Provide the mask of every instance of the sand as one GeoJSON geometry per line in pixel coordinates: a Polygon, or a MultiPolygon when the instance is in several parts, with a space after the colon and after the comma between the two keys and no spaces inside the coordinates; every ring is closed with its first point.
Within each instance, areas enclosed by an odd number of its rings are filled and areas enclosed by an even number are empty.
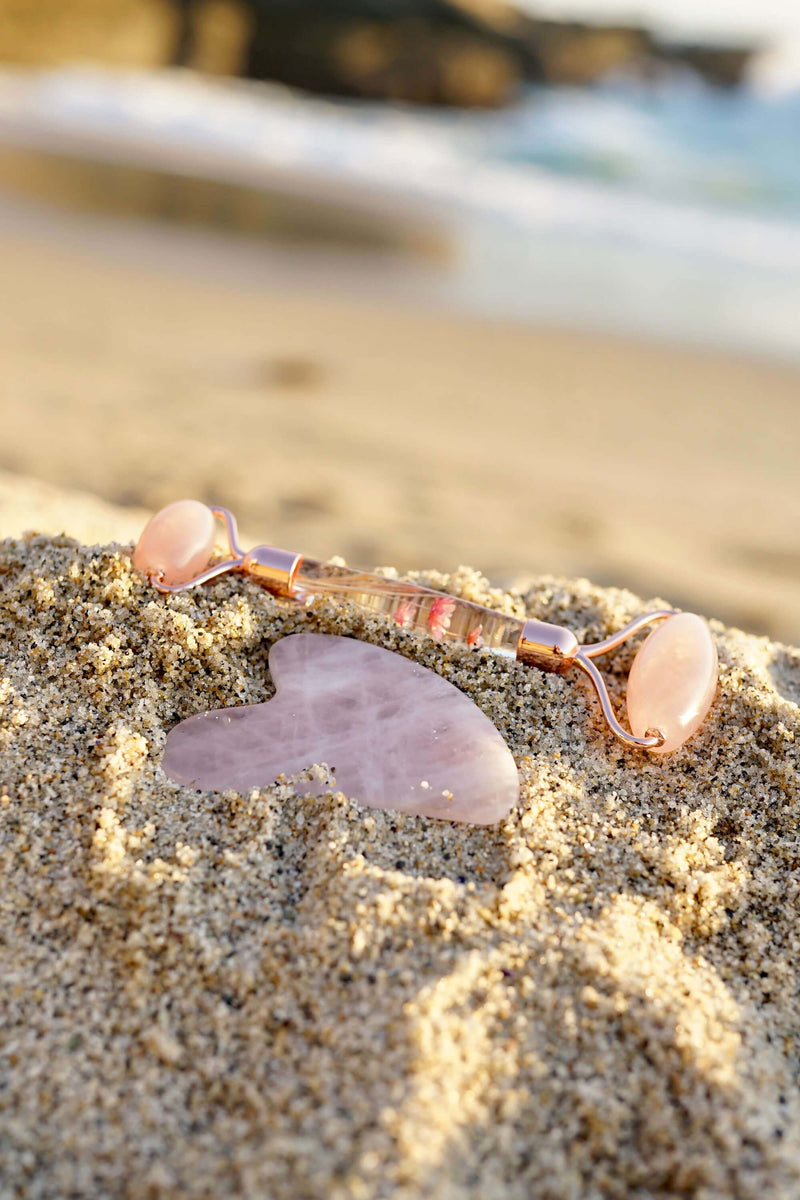
{"type": "Polygon", "coordinates": [[[109,503],[94,495],[70,488],[64,488],[33,478],[0,471],[0,528],[5,536],[45,530],[62,532],[67,528],[71,535],[88,544],[135,541],[152,513],[143,509],[125,508],[109,503]]]}
{"type": "MultiPolygon", "coordinates": [[[[614,1197],[793,1198],[800,1195],[800,964],[799,892],[800,653],[713,623],[721,660],[720,692],[704,731],[669,760],[629,752],[605,733],[593,698],[582,682],[426,642],[351,609],[322,606],[306,615],[282,606],[251,583],[229,579],[165,601],[132,572],[126,550],[35,536],[0,543],[0,1197],[234,1197],[351,1200],[577,1200],[614,1197]],[[519,808],[497,827],[479,828],[363,810],[340,794],[304,801],[283,784],[245,796],[194,792],[168,782],[157,765],[169,727],[197,710],[268,699],[267,653],[275,639],[300,629],[355,634],[419,660],[464,689],[499,727],[517,759],[523,784],[519,808]]],[[[495,593],[474,571],[428,581],[491,604],[570,624],[583,640],[601,637],[643,608],[631,593],[542,578],[524,595],[495,593]]],[[[617,694],[631,651],[610,661],[617,694]]]]}
{"type": "MultiPolygon", "coordinates": [[[[800,368],[585,334],[509,325],[436,310],[433,301],[446,282],[446,266],[338,257],[333,250],[267,247],[205,234],[17,210],[5,203],[0,208],[0,257],[10,286],[0,290],[0,351],[3,419],[0,469],[138,509],[133,518],[184,495],[230,505],[255,538],[324,558],[343,553],[352,564],[453,569],[468,562],[505,585],[548,572],[667,596],[676,604],[800,645],[800,487],[800,368]]],[[[95,533],[72,525],[72,505],[33,518],[22,505],[0,534],[17,534],[30,527],[95,539],[95,533]]],[[[98,539],[133,537],[130,524],[98,539]]]]}

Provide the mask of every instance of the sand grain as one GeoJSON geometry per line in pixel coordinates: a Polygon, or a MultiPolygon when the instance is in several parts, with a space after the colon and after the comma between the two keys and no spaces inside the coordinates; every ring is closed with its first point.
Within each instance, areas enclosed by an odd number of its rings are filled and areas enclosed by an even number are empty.
{"type": "MultiPolygon", "coordinates": [[[[306,615],[282,607],[254,585],[230,579],[165,601],[132,572],[125,550],[83,547],[67,539],[34,537],[0,543],[0,1195],[5,1196],[234,1197],[430,1200],[620,1197],[795,1197],[800,1194],[799,1048],[800,654],[715,625],[723,671],[719,696],[704,733],[669,761],[644,760],[605,736],[591,695],[579,682],[444,649],[354,612],[325,606],[306,615]],[[301,801],[287,784],[244,796],[193,792],[168,782],[157,767],[166,732],[179,719],[206,708],[264,700],[271,692],[265,661],[272,641],[301,628],[358,635],[417,658],[467,691],[500,728],[517,758],[523,782],[521,804],[505,824],[487,830],[363,810],[342,796],[301,801]]],[[[572,625],[582,639],[602,636],[642,607],[632,594],[542,578],[525,597],[491,593],[479,575],[431,579],[461,594],[572,625]]],[[[610,665],[622,676],[631,654],[625,650],[610,665]]]]}

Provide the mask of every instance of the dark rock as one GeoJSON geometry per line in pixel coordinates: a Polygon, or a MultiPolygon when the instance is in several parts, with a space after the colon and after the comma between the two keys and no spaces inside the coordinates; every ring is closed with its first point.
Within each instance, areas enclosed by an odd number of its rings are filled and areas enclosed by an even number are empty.
{"type": "Polygon", "coordinates": [[[501,30],[454,5],[436,0],[390,0],[382,5],[369,0],[263,0],[254,4],[256,20],[247,58],[246,74],[330,94],[431,104],[490,107],[510,101],[527,71],[529,50],[512,31],[501,30]]]}
{"type": "Polygon", "coordinates": [[[758,48],[754,46],[716,46],[708,44],[676,43],[656,43],[653,48],[653,57],[656,62],[687,67],[713,86],[729,89],[740,86],[745,82],[747,71],[758,48]]]}
{"type": "Polygon", "coordinates": [[[634,26],[614,25],[604,26],[562,21],[531,19],[523,36],[528,44],[530,60],[538,64],[537,76],[543,83],[580,86],[594,83],[611,72],[623,70],[629,73],[641,73],[652,51],[652,39],[645,29],[634,26]]]}
{"type": "Polygon", "coordinates": [[[114,0],[9,0],[0,0],[0,61],[51,65],[78,59],[148,67],[173,62],[210,73],[241,74],[327,94],[427,104],[491,107],[511,102],[524,82],[579,86],[590,85],[612,72],[653,79],[677,65],[690,69],[712,85],[729,88],[742,83],[757,47],[662,43],[636,24],[605,25],[540,19],[503,0],[160,0],[114,0]]]}
{"type": "Polygon", "coordinates": [[[244,73],[256,78],[271,79],[323,93],[428,104],[492,107],[510,102],[522,81],[575,86],[588,86],[614,71],[649,79],[663,73],[665,66],[684,64],[712,85],[730,87],[742,83],[756,47],[661,44],[642,26],[538,19],[501,0],[237,0],[245,4],[253,17],[244,73]]]}

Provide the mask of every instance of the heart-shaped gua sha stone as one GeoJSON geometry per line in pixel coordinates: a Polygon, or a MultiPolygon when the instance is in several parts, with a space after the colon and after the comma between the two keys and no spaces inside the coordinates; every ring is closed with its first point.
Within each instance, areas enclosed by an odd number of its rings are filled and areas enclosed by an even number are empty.
{"type": "Polygon", "coordinates": [[[336,780],[333,785],[317,781],[297,781],[299,794],[322,794],[335,788],[365,806],[478,824],[491,824],[505,817],[518,799],[519,783],[515,762],[502,737],[482,711],[462,692],[433,672],[385,649],[347,638],[318,634],[297,634],[275,643],[268,659],[277,694],[266,703],[203,713],[185,720],[169,732],[162,766],[172,781],[201,789],[246,791],[273,783],[279,775],[292,776],[315,764],[327,763],[336,780]]]}

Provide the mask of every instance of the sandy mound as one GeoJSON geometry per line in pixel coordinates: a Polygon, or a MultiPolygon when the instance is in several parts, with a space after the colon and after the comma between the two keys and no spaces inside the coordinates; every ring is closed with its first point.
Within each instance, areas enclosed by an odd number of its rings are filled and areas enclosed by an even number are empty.
{"type": "MultiPolygon", "coordinates": [[[[9,1196],[402,1198],[787,1197],[800,1195],[798,1076],[800,653],[716,625],[722,672],[719,696],[705,730],[684,751],[662,762],[628,751],[604,733],[594,699],[581,682],[421,642],[374,619],[324,606],[307,616],[281,607],[254,585],[233,579],[165,601],[131,572],[127,553],[39,537],[0,543],[0,962],[0,1177],[9,1196]],[[246,797],[193,792],[169,783],[157,767],[166,732],[179,719],[202,709],[269,697],[267,650],[278,637],[300,629],[357,634],[431,665],[470,694],[506,736],[523,778],[521,803],[505,825],[482,829],[364,810],[340,795],[309,802],[277,786],[246,797]]],[[[570,624],[582,639],[600,638],[642,609],[631,594],[543,579],[524,597],[501,596],[467,570],[437,584],[479,600],[570,624]]],[[[631,657],[628,649],[610,664],[621,678],[631,657]]]]}

